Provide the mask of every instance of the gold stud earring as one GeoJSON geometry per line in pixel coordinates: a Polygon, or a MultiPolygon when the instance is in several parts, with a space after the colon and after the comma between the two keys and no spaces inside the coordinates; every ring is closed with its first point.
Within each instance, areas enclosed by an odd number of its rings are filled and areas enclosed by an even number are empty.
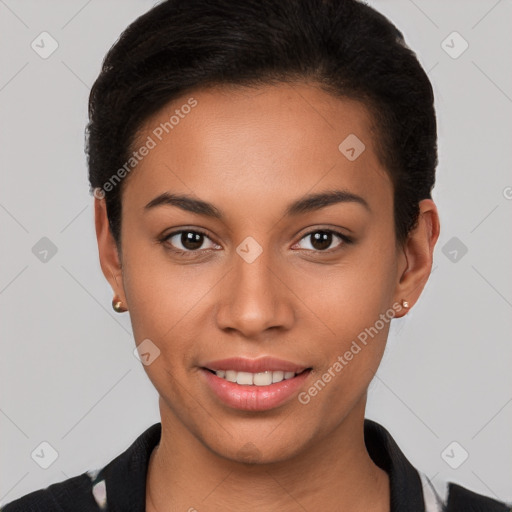
{"type": "Polygon", "coordinates": [[[115,297],[114,298],[112,301],[112,308],[118,313],[126,312],[128,310],[122,306],[122,301],[115,297]]]}
{"type": "Polygon", "coordinates": [[[401,304],[403,308],[409,308],[409,304],[408,301],[404,300],[403,299],[401,304]]]}

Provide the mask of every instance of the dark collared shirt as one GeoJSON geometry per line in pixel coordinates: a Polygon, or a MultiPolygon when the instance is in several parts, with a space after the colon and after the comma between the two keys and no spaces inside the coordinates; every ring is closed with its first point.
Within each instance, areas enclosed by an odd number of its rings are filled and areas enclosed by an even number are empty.
{"type": "MultiPolygon", "coordinates": [[[[92,470],[28,494],[4,506],[0,512],[145,512],[146,477],[149,460],[152,451],[159,442],[161,434],[161,423],[156,423],[143,432],[126,450],[101,469],[92,470]]],[[[510,512],[512,507],[471,491],[454,483],[447,483],[445,493],[439,494],[425,475],[414,468],[404,455],[388,431],[375,421],[365,419],[364,426],[365,441],[369,454],[374,462],[388,473],[390,481],[390,512],[510,512]]]]}

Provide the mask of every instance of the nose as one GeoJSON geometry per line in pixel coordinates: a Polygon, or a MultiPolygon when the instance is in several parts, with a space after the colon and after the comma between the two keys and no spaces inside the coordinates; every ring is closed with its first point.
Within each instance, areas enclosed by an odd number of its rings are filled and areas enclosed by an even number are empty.
{"type": "Polygon", "coordinates": [[[234,255],[233,267],[226,277],[222,287],[221,297],[217,309],[217,324],[220,329],[231,331],[236,331],[245,338],[256,340],[261,340],[268,336],[268,331],[273,330],[278,332],[289,330],[294,323],[293,293],[283,273],[271,259],[270,252],[264,250],[254,261],[248,262],[237,254],[234,255]]]}

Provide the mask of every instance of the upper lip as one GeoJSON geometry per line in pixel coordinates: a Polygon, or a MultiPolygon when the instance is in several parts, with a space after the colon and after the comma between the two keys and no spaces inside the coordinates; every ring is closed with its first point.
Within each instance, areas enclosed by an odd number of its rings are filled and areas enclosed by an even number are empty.
{"type": "Polygon", "coordinates": [[[210,370],[216,371],[219,370],[231,370],[248,372],[253,373],[257,373],[267,371],[279,371],[299,373],[308,368],[307,366],[276,358],[267,356],[256,359],[251,359],[240,357],[229,358],[225,359],[212,361],[205,364],[204,367],[210,370]]]}

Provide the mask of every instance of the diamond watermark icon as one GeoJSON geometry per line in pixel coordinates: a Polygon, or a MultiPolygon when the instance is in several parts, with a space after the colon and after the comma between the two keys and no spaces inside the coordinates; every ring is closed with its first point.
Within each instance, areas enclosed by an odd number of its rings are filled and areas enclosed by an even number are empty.
{"type": "Polygon", "coordinates": [[[261,452],[255,444],[251,442],[247,442],[243,447],[239,449],[237,453],[237,457],[248,463],[254,463],[260,460],[262,455],[261,452]]]}
{"type": "Polygon", "coordinates": [[[57,460],[58,456],[58,452],[54,449],[52,445],[46,441],[42,441],[31,453],[31,458],[43,469],[47,469],[57,460]]]}
{"type": "Polygon", "coordinates": [[[46,59],[50,57],[57,49],[59,45],[57,41],[47,32],[43,31],[31,42],[31,47],[42,59],[46,59]]]}
{"type": "Polygon", "coordinates": [[[32,252],[42,263],[46,263],[51,260],[57,252],[57,247],[50,239],[46,237],[42,237],[32,248],[32,252]]]}
{"type": "Polygon", "coordinates": [[[467,247],[460,239],[456,237],[452,237],[442,248],[442,252],[448,259],[454,263],[458,263],[464,256],[468,251],[467,247]]]}
{"type": "Polygon", "coordinates": [[[349,134],[338,146],[339,151],[350,161],[355,161],[365,150],[365,144],[354,134],[349,134]]]}
{"type": "Polygon", "coordinates": [[[138,345],[137,345],[133,352],[135,357],[140,361],[143,365],[148,366],[154,362],[160,355],[160,350],[156,344],[149,339],[145,339],[138,345]]]}
{"type": "Polygon", "coordinates": [[[456,31],[454,31],[447,36],[441,43],[441,48],[453,59],[457,59],[468,49],[469,45],[467,41],[463,38],[461,34],[456,31]]]}
{"type": "Polygon", "coordinates": [[[255,261],[263,251],[262,247],[260,245],[253,237],[249,236],[243,240],[241,244],[236,248],[236,252],[248,263],[251,263],[255,261]]]}
{"type": "Polygon", "coordinates": [[[453,441],[441,452],[441,457],[452,469],[456,469],[462,465],[466,461],[470,454],[457,442],[453,441]]]}

